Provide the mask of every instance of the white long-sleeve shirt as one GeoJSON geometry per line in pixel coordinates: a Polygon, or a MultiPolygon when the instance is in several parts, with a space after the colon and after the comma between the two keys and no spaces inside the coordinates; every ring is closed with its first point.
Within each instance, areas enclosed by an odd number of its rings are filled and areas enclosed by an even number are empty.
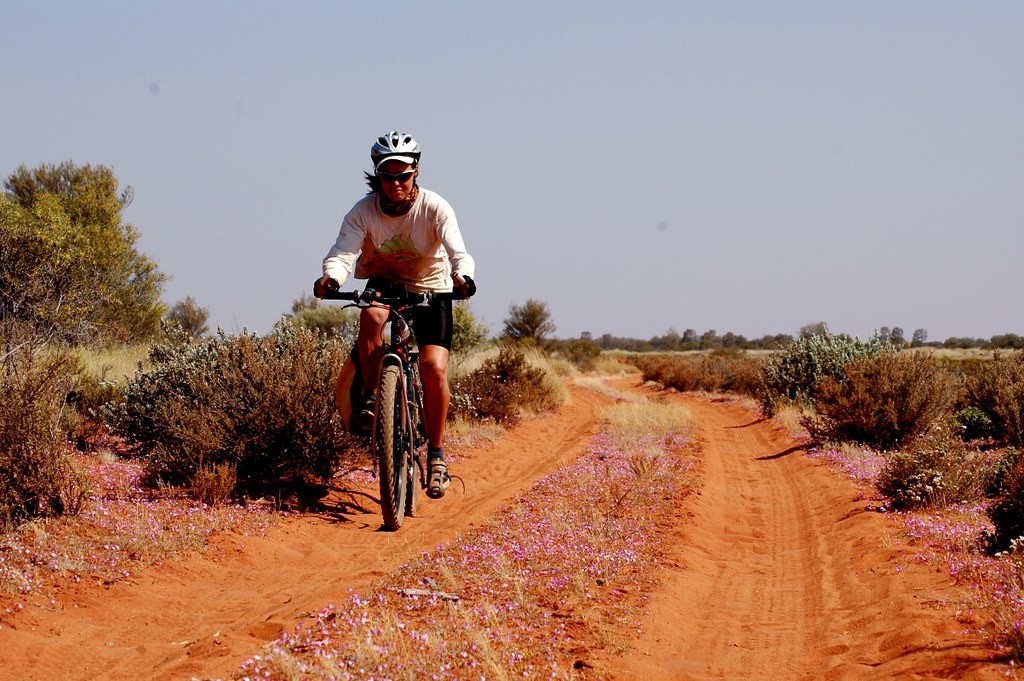
{"type": "Polygon", "coordinates": [[[452,291],[452,275],[475,277],[475,262],[467,252],[454,211],[448,202],[436,193],[421,187],[417,198],[408,214],[396,217],[388,216],[380,210],[376,194],[369,194],[355,204],[343,220],[336,241],[323,261],[323,273],[342,284],[353,271],[356,279],[365,279],[376,274],[407,286],[410,291],[452,291]]]}

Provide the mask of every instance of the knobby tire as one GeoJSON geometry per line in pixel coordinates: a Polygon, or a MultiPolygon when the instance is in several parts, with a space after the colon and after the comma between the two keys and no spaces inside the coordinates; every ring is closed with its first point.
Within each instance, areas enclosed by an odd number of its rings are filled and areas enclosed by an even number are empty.
{"type": "Polygon", "coordinates": [[[388,365],[382,370],[379,398],[375,447],[379,471],[380,501],[384,526],[394,531],[401,527],[406,513],[408,472],[408,460],[407,453],[410,440],[406,425],[405,409],[400,366],[388,365]]]}
{"type": "Polygon", "coordinates": [[[422,391],[417,362],[411,361],[411,380],[407,386],[407,403],[410,408],[410,455],[405,508],[407,517],[416,517],[420,484],[420,471],[416,459],[416,451],[426,438],[419,433],[423,429],[422,391]]]}

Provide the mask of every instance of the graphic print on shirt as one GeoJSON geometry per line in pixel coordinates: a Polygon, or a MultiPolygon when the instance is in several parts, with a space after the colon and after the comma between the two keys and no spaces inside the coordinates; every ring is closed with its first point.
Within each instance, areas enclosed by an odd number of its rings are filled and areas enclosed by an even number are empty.
{"type": "Polygon", "coordinates": [[[383,242],[377,250],[377,256],[374,266],[380,271],[398,274],[411,271],[422,258],[411,238],[407,235],[398,234],[383,242]]]}

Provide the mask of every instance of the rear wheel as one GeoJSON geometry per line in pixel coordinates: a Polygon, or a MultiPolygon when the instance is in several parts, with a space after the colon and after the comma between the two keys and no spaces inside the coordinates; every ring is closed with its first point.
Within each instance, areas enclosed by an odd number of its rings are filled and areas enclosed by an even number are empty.
{"type": "Polygon", "coordinates": [[[408,461],[407,454],[410,438],[406,426],[404,396],[401,387],[400,367],[389,364],[382,372],[374,443],[379,472],[381,510],[384,524],[388,529],[397,530],[402,526],[407,506],[408,461]]]}

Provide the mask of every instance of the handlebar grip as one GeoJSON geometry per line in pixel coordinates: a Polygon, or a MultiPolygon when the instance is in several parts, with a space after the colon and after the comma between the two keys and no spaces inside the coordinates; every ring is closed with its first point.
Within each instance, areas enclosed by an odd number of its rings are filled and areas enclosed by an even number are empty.
{"type": "Polygon", "coordinates": [[[443,299],[447,299],[455,301],[468,299],[468,296],[460,289],[456,289],[450,292],[444,292],[436,294],[435,293],[435,297],[443,299]]]}
{"type": "Polygon", "coordinates": [[[359,300],[359,291],[343,292],[339,289],[332,288],[325,286],[321,283],[322,279],[318,279],[314,282],[313,289],[313,293],[316,298],[327,300],[359,300]]]}

